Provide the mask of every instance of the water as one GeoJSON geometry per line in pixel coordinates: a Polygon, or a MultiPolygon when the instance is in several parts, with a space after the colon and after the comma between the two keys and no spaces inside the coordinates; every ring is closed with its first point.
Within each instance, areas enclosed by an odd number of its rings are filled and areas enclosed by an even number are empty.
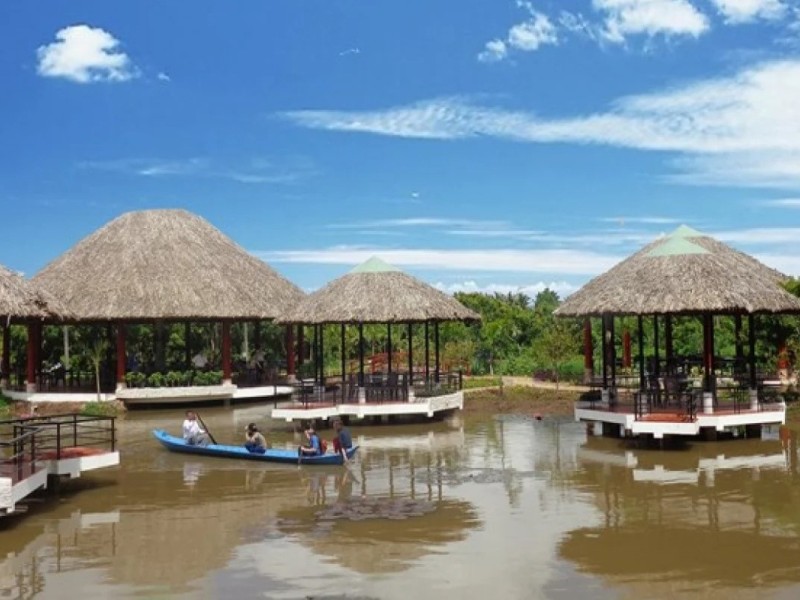
{"type": "MultiPolygon", "coordinates": [[[[588,437],[582,424],[508,417],[405,426],[352,428],[363,452],[351,468],[259,464],[177,455],[161,449],[149,435],[153,427],[179,430],[179,411],[135,412],[119,422],[122,466],[66,483],[54,499],[32,505],[27,515],[0,520],[0,598],[410,598],[660,598],[677,595],[693,598],[796,598],[800,592],[800,492],[796,435],[770,433],[764,440],[698,444],[674,451],[638,450],[616,440],[588,437]]],[[[262,422],[266,408],[252,407],[233,410],[205,410],[202,416],[219,440],[239,440],[248,421],[262,422]]],[[[276,428],[267,435],[275,445],[297,445],[294,435],[276,428]]]]}

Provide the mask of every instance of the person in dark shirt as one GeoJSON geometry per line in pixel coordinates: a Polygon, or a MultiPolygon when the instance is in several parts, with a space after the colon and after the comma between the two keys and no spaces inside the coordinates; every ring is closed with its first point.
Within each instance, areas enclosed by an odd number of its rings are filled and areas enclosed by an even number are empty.
{"type": "Polygon", "coordinates": [[[342,455],[344,462],[348,462],[347,452],[352,446],[352,438],[349,431],[344,427],[341,419],[336,418],[333,423],[335,436],[332,442],[333,446],[334,452],[342,455]]]}

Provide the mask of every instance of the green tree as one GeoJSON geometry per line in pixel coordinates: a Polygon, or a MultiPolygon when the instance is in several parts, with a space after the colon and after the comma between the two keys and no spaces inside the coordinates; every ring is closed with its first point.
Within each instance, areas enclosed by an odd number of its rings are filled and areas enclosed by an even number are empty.
{"type": "Polygon", "coordinates": [[[556,392],[558,395],[559,389],[560,373],[562,365],[576,354],[577,350],[576,338],[568,323],[561,320],[555,320],[551,325],[537,340],[534,345],[534,352],[538,359],[552,369],[556,385],[556,392]]]}

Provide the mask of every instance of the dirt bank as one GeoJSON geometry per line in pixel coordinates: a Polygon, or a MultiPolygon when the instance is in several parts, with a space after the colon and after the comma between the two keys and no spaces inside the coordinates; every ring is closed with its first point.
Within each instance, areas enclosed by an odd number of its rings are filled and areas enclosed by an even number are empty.
{"type": "Polygon", "coordinates": [[[538,414],[544,416],[560,416],[573,414],[574,404],[581,393],[573,390],[562,390],[557,393],[553,390],[527,386],[504,387],[502,391],[498,388],[469,390],[465,391],[464,412],[476,414],[482,413],[487,414],[503,413],[508,414],[538,414]]]}

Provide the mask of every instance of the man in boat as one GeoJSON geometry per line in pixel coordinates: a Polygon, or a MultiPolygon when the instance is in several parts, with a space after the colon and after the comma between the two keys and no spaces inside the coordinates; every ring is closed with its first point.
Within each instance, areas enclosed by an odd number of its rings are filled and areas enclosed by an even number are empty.
{"type": "Polygon", "coordinates": [[[341,455],[344,462],[348,462],[347,451],[352,448],[352,438],[349,431],[344,427],[341,418],[336,418],[333,422],[333,424],[335,435],[332,442],[334,452],[341,455]]]}
{"type": "Polygon", "coordinates": [[[244,445],[248,452],[259,454],[265,454],[267,447],[267,443],[265,438],[259,431],[255,423],[249,423],[246,429],[246,441],[244,445]]]}
{"type": "Polygon", "coordinates": [[[316,432],[312,423],[310,423],[304,432],[308,442],[308,446],[300,446],[298,450],[301,456],[316,456],[324,454],[322,447],[322,442],[319,436],[316,432]]]}
{"type": "Polygon", "coordinates": [[[189,410],[186,413],[186,418],[183,423],[183,439],[188,445],[197,446],[207,446],[209,443],[209,439],[206,431],[201,428],[197,421],[197,416],[193,411],[189,410]]]}

